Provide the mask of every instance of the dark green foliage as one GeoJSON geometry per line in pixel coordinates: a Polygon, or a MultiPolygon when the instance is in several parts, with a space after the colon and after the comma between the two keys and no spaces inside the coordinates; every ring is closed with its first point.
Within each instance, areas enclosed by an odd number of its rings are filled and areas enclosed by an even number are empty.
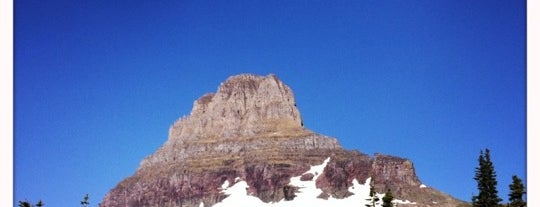
{"type": "MultiPolygon", "coordinates": [[[[23,201],[19,201],[18,207],[34,207],[34,205],[33,205],[27,200],[23,201]]],[[[38,207],[43,207],[45,205],[40,199],[35,206],[38,207]]]]}
{"type": "Polygon", "coordinates": [[[373,186],[370,187],[369,198],[367,199],[366,200],[370,203],[366,204],[366,207],[375,207],[376,202],[378,202],[380,200],[376,194],[376,193],[373,186]]]}
{"type": "MultiPolygon", "coordinates": [[[[34,207],[28,200],[24,200],[26,201],[19,201],[18,207],[34,207]]],[[[83,207],[87,207],[90,203],[89,202],[89,196],[87,193],[81,202],[80,202],[83,207]]],[[[35,207],[42,207],[45,205],[42,200],[38,200],[38,201],[35,205],[35,207]]]]}
{"type": "Polygon", "coordinates": [[[29,201],[25,200],[26,201],[19,201],[19,203],[18,207],[32,207],[32,206],[29,201]]]}
{"type": "Polygon", "coordinates": [[[392,193],[389,188],[383,198],[382,197],[383,202],[382,207],[393,207],[393,202],[392,204],[393,197],[392,193]]]}
{"type": "Polygon", "coordinates": [[[287,185],[283,187],[283,189],[284,197],[286,201],[290,201],[294,199],[295,196],[296,198],[295,191],[294,187],[290,186],[291,185],[287,185]]]}
{"type": "Polygon", "coordinates": [[[522,180],[515,175],[513,175],[512,178],[512,182],[509,186],[510,190],[509,199],[509,206],[512,207],[524,207],[526,206],[526,202],[522,198],[525,193],[525,188],[522,182],[522,180]]]}
{"type": "Polygon", "coordinates": [[[90,204],[88,200],[89,200],[89,196],[87,193],[81,202],[80,202],[83,207],[86,207],[90,204]]]}
{"type": "Polygon", "coordinates": [[[503,200],[498,197],[498,192],[496,188],[497,184],[496,175],[493,164],[490,158],[490,152],[488,148],[484,151],[481,151],[478,159],[479,161],[479,165],[476,169],[474,178],[477,182],[477,186],[479,191],[478,195],[473,196],[472,201],[473,207],[489,207],[498,206],[499,202],[503,200]]]}

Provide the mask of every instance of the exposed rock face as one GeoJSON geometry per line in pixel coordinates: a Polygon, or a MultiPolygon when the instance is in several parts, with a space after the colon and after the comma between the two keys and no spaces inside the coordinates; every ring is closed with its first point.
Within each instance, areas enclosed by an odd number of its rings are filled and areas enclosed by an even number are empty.
{"type": "MultiPolygon", "coordinates": [[[[206,206],[211,206],[227,197],[221,191],[223,182],[234,183],[237,176],[249,184],[248,192],[266,202],[294,199],[295,186],[288,185],[291,177],[302,175],[312,165],[319,164],[328,157],[332,157],[322,175],[316,179],[317,187],[323,190],[320,198],[336,197],[345,198],[351,194],[347,190],[354,180],[363,181],[372,176],[377,192],[383,192],[387,189],[392,189],[395,197],[418,202],[418,206],[427,206],[437,202],[439,206],[454,206],[460,202],[431,188],[420,188],[421,183],[415,174],[413,164],[407,159],[377,154],[374,158],[356,151],[347,151],[341,148],[336,139],[317,134],[303,127],[301,116],[297,108],[292,90],[275,76],[238,75],[230,78],[219,86],[216,94],[207,94],[195,101],[191,114],[176,121],[170,128],[168,141],[153,154],[144,159],[134,175],[125,179],[107,194],[101,206],[199,206],[202,200],[206,206]]],[[[305,174],[302,179],[313,179],[314,175],[305,174]]]]}

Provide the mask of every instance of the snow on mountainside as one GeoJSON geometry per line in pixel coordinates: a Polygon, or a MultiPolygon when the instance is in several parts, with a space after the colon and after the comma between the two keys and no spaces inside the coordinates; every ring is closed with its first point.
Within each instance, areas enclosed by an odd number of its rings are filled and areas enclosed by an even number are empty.
{"type": "MultiPolygon", "coordinates": [[[[277,207],[293,207],[302,206],[323,207],[330,206],[351,207],[364,206],[368,204],[369,186],[371,178],[366,179],[365,184],[360,184],[355,178],[353,181],[353,185],[348,189],[353,195],[343,199],[338,199],[331,197],[327,199],[317,198],[323,191],[317,188],[315,180],[321,175],[324,169],[330,160],[328,157],[321,165],[311,166],[310,170],[306,171],[304,174],[310,173],[316,176],[311,180],[302,181],[300,176],[292,177],[289,184],[293,186],[299,187],[299,191],[294,199],[290,201],[283,199],[280,202],[266,203],[258,198],[249,194],[247,190],[249,187],[246,182],[237,178],[234,184],[231,186],[227,180],[222,185],[223,191],[228,197],[213,206],[216,207],[236,207],[240,205],[244,206],[277,207]]],[[[416,204],[415,202],[405,201],[395,199],[393,202],[401,204],[416,204]]],[[[382,199],[377,203],[377,207],[382,205],[382,199]]],[[[385,195],[377,193],[377,197],[381,198],[385,195]]],[[[202,202],[200,206],[204,205],[202,202]]]]}

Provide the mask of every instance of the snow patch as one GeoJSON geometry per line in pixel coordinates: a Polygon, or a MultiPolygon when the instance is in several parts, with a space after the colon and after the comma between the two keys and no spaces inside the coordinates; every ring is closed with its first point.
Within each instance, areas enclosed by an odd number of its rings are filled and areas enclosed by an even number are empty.
{"type": "Polygon", "coordinates": [[[229,184],[228,180],[225,180],[221,187],[223,189],[227,189],[225,188],[229,187],[230,184],[229,184]]]}
{"type": "Polygon", "coordinates": [[[428,187],[424,184],[422,184],[421,183],[420,188],[425,188],[428,187]]]}
{"type": "MultiPolygon", "coordinates": [[[[299,188],[295,198],[291,201],[287,201],[283,199],[278,202],[269,203],[265,203],[257,197],[248,194],[248,183],[238,178],[235,179],[235,183],[231,186],[227,180],[222,184],[222,192],[229,196],[213,206],[217,207],[229,207],[246,206],[269,207],[296,207],[300,206],[321,207],[333,206],[346,207],[352,207],[365,206],[368,202],[369,193],[371,177],[367,178],[364,184],[360,184],[355,178],[352,182],[352,186],[348,190],[354,194],[344,199],[339,199],[332,197],[325,199],[316,198],[322,193],[322,190],[316,187],[316,179],[322,174],[324,169],[330,160],[328,157],[321,165],[311,166],[309,170],[303,174],[310,173],[314,175],[313,179],[306,181],[301,181],[300,176],[292,177],[289,184],[299,188]]],[[[417,204],[407,200],[403,201],[399,200],[394,200],[393,203],[408,204],[417,204]]],[[[377,195],[381,200],[375,204],[378,207],[382,206],[382,198],[385,195],[377,193],[377,195]]]]}
{"type": "Polygon", "coordinates": [[[416,204],[416,202],[412,202],[408,200],[403,201],[403,200],[394,199],[392,202],[394,203],[403,204],[408,204],[406,205],[411,204],[416,204]]]}
{"type": "Polygon", "coordinates": [[[243,206],[269,206],[257,197],[249,195],[247,189],[249,188],[248,184],[244,181],[240,181],[222,191],[229,196],[221,202],[214,205],[216,207],[235,207],[240,205],[243,206]]]}

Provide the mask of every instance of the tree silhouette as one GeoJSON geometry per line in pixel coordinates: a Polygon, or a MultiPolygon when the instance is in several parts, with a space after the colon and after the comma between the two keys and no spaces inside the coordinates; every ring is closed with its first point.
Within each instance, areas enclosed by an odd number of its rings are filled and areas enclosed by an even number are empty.
{"type": "Polygon", "coordinates": [[[32,207],[32,206],[29,201],[25,200],[26,201],[19,201],[18,207],[32,207]]]}
{"type": "Polygon", "coordinates": [[[378,202],[380,200],[376,194],[375,190],[374,189],[373,185],[370,186],[369,198],[367,199],[366,199],[369,203],[364,206],[369,207],[374,207],[376,206],[376,202],[378,202]]]}
{"type": "Polygon", "coordinates": [[[515,175],[513,175],[512,178],[512,182],[509,186],[510,190],[509,199],[509,206],[512,207],[522,207],[526,206],[526,202],[522,198],[525,193],[525,188],[522,182],[522,180],[515,175]]]}
{"type": "Polygon", "coordinates": [[[477,186],[479,191],[478,195],[473,196],[472,201],[473,207],[489,207],[498,206],[499,202],[503,200],[498,197],[498,192],[496,188],[497,184],[496,175],[493,164],[490,158],[490,152],[488,148],[484,151],[481,151],[478,159],[479,165],[476,169],[474,178],[477,182],[477,186]]]}
{"type": "Polygon", "coordinates": [[[80,202],[83,207],[87,207],[90,203],[89,202],[89,196],[87,193],[81,202],[80,202]]]}
{"type": "Polygon", "coordinates": [[[382,197],[383,202],[382,207],[393,207],[393,202],[392,204],[393,197],[392,193],[389,188],[383,198],[382,197]]]}

